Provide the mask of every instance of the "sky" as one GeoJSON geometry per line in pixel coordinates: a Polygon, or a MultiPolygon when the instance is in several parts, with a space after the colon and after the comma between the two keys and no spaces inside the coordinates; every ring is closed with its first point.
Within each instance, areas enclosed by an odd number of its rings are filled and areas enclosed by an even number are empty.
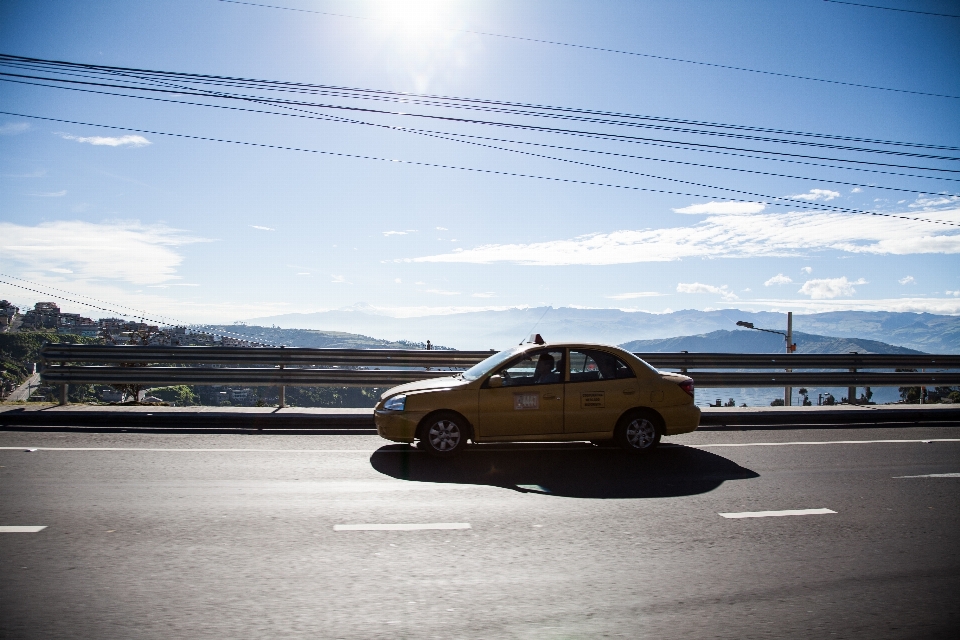
{"type": "MultiPolygon", "coordinates": [[[[576,2],[520,0],[264,0],[260,5],[219,0],[29,1],[0,1],[0,54],[109,66],[558,107],[563,118],[515,113],[519,106],[480,110],[348,95],[282,95],[310,103],[294,107],[209,96],[129,90],[124,98],[115,90],[0,75],[0,123],[0,296],[25,307],[39,300],[56,300],[64,310],[99,317],[129,313],[180,323],[226,323],[255,317],[369,305],[396,317],[543,305],[651,311],[733,308],[804,313],[849,309],[960,314],[960,162],[960,70],[960,19],[817,0],[576,2]],[[660,118],[617,120],[572,109],[660,118]]],[[[869,5],[959,15],[955,1],[874,0],[869,5]]],[[[2,73],[29,73],[2,65],[2,73]]]]}

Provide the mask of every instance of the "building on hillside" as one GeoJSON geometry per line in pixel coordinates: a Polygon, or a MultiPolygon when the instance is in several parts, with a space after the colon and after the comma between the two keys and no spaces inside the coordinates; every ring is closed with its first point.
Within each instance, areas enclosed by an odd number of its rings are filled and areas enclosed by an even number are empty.
{"type": "Polygon", "coordinates": [[[22,327],[26,329],[56,329],[58,325],[58,321],[60,314],[60,309],[54,302],[38,302],[33,309],[26,312],[23,318],[22,327]]]}
{"type": "Polygon", "coordinates": [[[13,324],[14,318],[19,314],[19,308],[13,305],[8,300],[0,300],[0,331],[7,331],[13,324]]]}

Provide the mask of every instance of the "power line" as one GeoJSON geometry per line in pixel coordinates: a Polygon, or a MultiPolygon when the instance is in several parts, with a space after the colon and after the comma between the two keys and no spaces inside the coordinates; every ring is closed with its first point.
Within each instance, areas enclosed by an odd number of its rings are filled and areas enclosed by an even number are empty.
{"type": "MultiPolygon", "coordinates": [[[[0,110],[0,114],[57,122],[167,136],[178,138],[234,144],[245,146],[311,153],[339,157],[369,160],[399,164],[456,170],[486,174],[534,179],[555,182],[675,195],[702,198],[712,198],[734,202],[753,202],[755,201],[721,196],[713,196],[627,185],[622,185],[575,179],[536,175],[479,168],[475,168],[347,153],[224,139],[126,127],[90,123],[10,112],[0,110]]],[[[867,211],[827,205],[807,205],[790,203],[791,207],[816,211],[848,213],[905,220],[913,222],[924,222],[949,226],[960,227],[960,223],[871,211],[867,211]]],[[[781,203],[767,203],[773,206],[789,206],[781,203]]],[[[780,199],[772,196],[759,196],[771,199],[780,199]]]]}
{"type": "MultiPolygon", "coordinates": [[[[444,27],[445,31],[471,34],[579,49],[639,57],[730,70],[844,86],[940,98],[960,99],[959,95],[954,95],[895,88],[819,78],[794,74],[756,69],[666,56],[587,45],[474,30],[450,28],[444,27]]],[[[226,3],[331,16],[358,20],[385,21],[385,19],[311,10],[297,9],[281,6],[244,2],[237,0],[217,0],[226,3]]],[[[946,14],[941,14],[947,17],[959,17],[946,14]]]]}
{"type": "MultiPolygon", "coordinates": [[[[230,110],[251,113],[308,119],[368,126],[406,133],[412,133],[462,143],[470,143],[458,138],[465,138],[531,146],[633,159],[643,160],[769,176],[812,181],[864,188],[870,188],[918,194],[929,194],[931,191],[843,181],[830,178],[818,178],[739,168],[644,156],[518,140],[506,139],[443,131],[409,128],[329,115],[318,114],[302,109],[281,107],[298,113],[269,111],[230,106],[124,94],[71,87],[64,87],[0,78],[0,81],[19,83],[43,87],[113,96],[148,100],[168,103],[230,110]]],[[[904,177],[956,181],[960,179],[937,176],[928,176],[853,167],[847,167],[772,158],[761,158],[767,160],[838,169],[851,170],[904,177]]],[[[744,154],[708,151],[714,153],[758,159],[744,154]]],[[[670,145],[645,143],[653,146],[674,147],[670,145]]],[[[496,147],[490,147],[512,152],[517,150],[496,147]]],[[[705,151],[698,149],[689,149],[693,151],[705,151]]]]}
{"type": "MultiPolygon", "coordinates": [[[[717,149],[757,154],[809,159],[926,171],[954,173],[960,173],[960,170],[876,162],[872,161],[829,157],[719,145],[599,132],[506,122],[493,121],[418,113],[385,110],[362,107],[307,102],[206,92],[189,92],[182,89],[165,89],[123,86],[98,83],[41,78],[52,81],[121,88],[180,95],[191,95],[210,98],[217,97],[282,106],[292,106],[343,110],[394,116],[415,117],[470,124],[502,127],[546,133],[595,137],[625,142],[643,143],[652,142],[672,146],[679,149],[694,147],[686,150],[717,149]]],[[[916,154],[886,150],[846,149],[856,151],[864,151],[939,160],[960,161],[959,157],[916,154]]],[[[2,75],[21,77],[34,77],[0,73],[2,75]]],[[[789,141],[794,144],[803,144],[798,141],[789,141]]]]}
{"type": "MultiPolygon", "coordinates": [[[[141,311],[132,308],[103,301],[84,295],[41,284],[6,274],[0,273],[0,277],[8,278],[70,295],[76,297],[85,298],[131,311],[136,311],[135,315],[81,301],[72,299],[11,282],[0,280],[0,283],[56,299],[88,307],[120,316],[131,317],[161,325],[170,325],[170,319],[176,325],[203,328],[214,328],[214,325],[207,325],[191,324],[171,318],[160,320],[148,317],[141,311]]],[[[235,336],[250,342],[249,336],[220,330],[218,334],[235,336]]],[[[274,344],[265,341],[268,344],[274,344]]],[[[157,316],[163,318],[165,316],[157,316]]]]}
{"type": "MultiPolygon", "coordinates": [[[[401,92],[331,85],[244,78],[120,67],[69,62],[0,54],[0,64],[23,69],[37,69],[77,77],[102,79],[97,73],[107,74],[112,80],[118,76],[157,83],[159,79],[167,82],[171,80],[196,84],[331,96],[355,99],[368,99],[447,108],[458,108],[543,117],[563,117],[582,116],[611,118],[707,128],[815,138],[880,145],[959,151],[960,147],[849,136],[677,118],[518,102],[401,92]],[[531,113],[519,109],[536,111],[531,113]]],[[[42,78],[46,80],[68,82],[55,78],[42,78]]],[[[225,97],[239,95],[221,92],[225,97]]],[[[710,130],[697,133],[718,134],[710,130]]],[[[119,88],[139,88],[133,86],[123,85],[119,88]]],[[[195,91],[195,87],[181,87],[195,91]]]]}
{"type": "MultiPolygon", "coordinates": [[[[865,4],[839,0],[824,0],[825,2],[829,2],[837,4],[842,4],[866,8],[869,8],[908,13],[927,15],[941,17],[956,18],[960,18],[960,15],[952,14],[946,14],[923,11],[897,8],[865,4]]],[[[223,0],[227,2],[231,0],[223,0]]]]}

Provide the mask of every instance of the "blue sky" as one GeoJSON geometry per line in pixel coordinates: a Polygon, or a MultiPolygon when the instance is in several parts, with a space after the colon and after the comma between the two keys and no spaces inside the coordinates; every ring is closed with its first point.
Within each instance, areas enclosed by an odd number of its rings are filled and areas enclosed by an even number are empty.
{"type": "MultiPolygon", "coordinates": [[[[83,296],[186,322],[225,322],[280,313],[328,310],[365,302],[398,317],[474,309],[551,305],[655,311],[724,308],[805,312],[850,309],[960,313],[960,173],[882,169],[954,180],[910,177],[398,116],[318,111],[393,127],[413,127],[513,141],[496,145],[610,167],[596,168],[378,127],[109,96],[1,82],[0,97],[0,114],[0,272],[48,294],[83,296]],[[372,157],[377,160],[178,138],[165,133],[372,157]],[[953,225],[803,208],[814,204],[943,221],[953,225]],[[593,153],[557,150],[518,142],[573,146],[593,153]],[[95,126],[31,119],[28,115],[100,125],[95,126]],[[446,169],[383,160],[449,165],[446,169]]],[[[0,2],[0,53],[102,65],[519,102],[960,148],[960,99],[919,94],[960,95],[960,20],[810,0],[776,2],[344,1],[270,0],[267,4],[327,13],[306,13],[217,1],[31,2],[0,2]],[[887,91],[484,35],[479,32],[519,36],[918,92],[887,91]]],[[[957,170],[956,161],[859,154],[881,163],[957,170]]],[[[957,14],[956,2],[879,0],[871,4],[957,14]]],[[[24,305],[52,297],[0,284],[0,296],[24,305]]],[[[841,158],[851,153],[802,147],[790,152],[841,158]]],[[[763,149],[761,142],[710,138],[704,142],[763,149]]],[[[510,121],[511,115],[458,112],[458,116],[510,121]]],[[[99,317],[108,314],[63,301],[63,308],[99,317]]],[[[960,156],[960,151],[922,149],[918,153],[960,156]]],[[[611,131],[598,125],[575,123],[576,128],[611,131]]]]}

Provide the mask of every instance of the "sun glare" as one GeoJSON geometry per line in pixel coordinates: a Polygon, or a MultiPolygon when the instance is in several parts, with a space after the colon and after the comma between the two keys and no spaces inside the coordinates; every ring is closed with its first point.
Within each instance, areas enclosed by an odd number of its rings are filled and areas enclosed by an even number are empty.
{"type": "Polygon", "coordinates": [[[451,3],[440,0],[385,0],[378,3],[375,10],[375,14],[383,26],[394,35],[404,39],[417,40],[437,35],[445,31],[445,20],[449,18],[451,3]]]}

